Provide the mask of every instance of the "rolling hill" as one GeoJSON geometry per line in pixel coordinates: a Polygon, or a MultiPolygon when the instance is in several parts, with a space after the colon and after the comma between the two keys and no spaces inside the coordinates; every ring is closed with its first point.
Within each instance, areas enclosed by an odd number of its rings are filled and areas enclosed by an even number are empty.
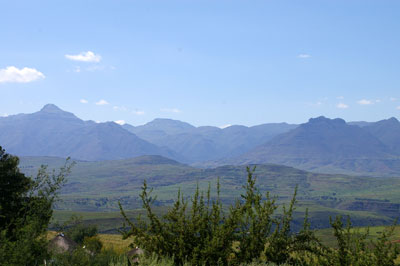
{"type": "MultiPolygon", "coordinates": [[[[221,184],[221,199],[223,203],[231,203],[241,195],[246,178],[246,168],[242,166],[225,166],[209,169],[202,169],[194,168],[160,156],[142,156],[135,158],[120,160],[96,162],[78,161],[68,179],[68,183],[62,190],[61,197],[62,201],[58,203],[57,209],[67,211],[118,211],[118,201],[127,209],[136,209],[141,207],[141,202],[139,196],[144,178],[149,186],[154,188],[154,193],[157,197],[156,205],[163,209],[162,206],[170,206],[175,198],[179,187],[186,198],[194,194],[197,184],[203,192],[210,185],[214,194],[218,177],[221,184]]],[[[385,224],[390,223],[391,219],[400,216],[400,179],[396,178],[369,177],[323,174],[313,173],[286,166],[270,164],[256,166],[257,184],[263,193],[269,191],[281,203],[288,202],[293,194],[294,188],[298,185],[298,209],[299,217],[303,218],[303,211],[308,207],[314,226],[321,227],[327,226],[330,215],[349,214],[355,219],[356,224],[385,224]]],[[[21,157],[20,167],[23,172],[34,175],[41,164],[49,164],[49,170],[58,168],[66,161],[62,158],[42,157],[21,157]]]]}

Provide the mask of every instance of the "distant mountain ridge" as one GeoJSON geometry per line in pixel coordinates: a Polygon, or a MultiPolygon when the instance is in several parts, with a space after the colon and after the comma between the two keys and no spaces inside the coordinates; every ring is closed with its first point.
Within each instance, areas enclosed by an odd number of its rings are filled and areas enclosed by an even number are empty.
{"type": "MultiPolygon", "coordinates": [[[[330,119],[323,117],[309,119],[309,122],[302,124],[292,131],[277,136],[268,142],[237,158],[223,163],[245,164],[256,163],[274,163],[292,166],[308,170],[317,170],[331,172],[368,172],[388,174],[393,174],[400,173],[400,153],[390,146],[396,139],[392,133],[386,138],[383,133],[387,133],[388,123],[378,122],[362,127],[348,124],[342,119],[330,119]],[[380,140],[384,138],[388,139],[386,143],[380,140]]],[[[400,128],[397,127],[398,121],[391,120],[390,125],[398,129],[397,134],[400,134],[400,128]]]]}
{"type": "Polygon", "coordinates": [[[175,153],[165,148],[161,148],[142,139],[124,129],[119,125],[113,122],[100,123],[96,123],[92,121],[83,121],[71,113],[64,111],[52,104],[47,104],[40,111],[32,114],[22,114],[0,118],[0,144],[10,153],[22,156],[46,156],[71,157],[83,160],[101,160],[120,159],[145,155],[161,155],[173,158],[180,158],[175,153]]]}
{"type": "Polygon", "coordinates": [[[272,163],[285,165],[311,171],[335,173],[400,176],[400,123],[396,118],[392,118],[375,122],[347,122],[342,119],[331,119],[323,117],[312,118],[306,123],[299,125],[283,123],[269,123],[250,127],[235,125],[224,128],[209,126],[196,127],[185,122],[170,119],[158,118],[142,126],[120,125],[113,122],[97,123],[90,121],[83,121],[70,112],[66,112],[49,103],[36,113],[14,115],[7,117],[0,117],[0,145],[10,153],[20,156],[48,156],[65,157],[70,156],[75,159],[91,161],[124,159],[146,155],[158,155],[170,158],[193,166],[212,167],[230,164],[257,164],[272,163]]]}
{"type": "Polygon", "coordinates": [[[233,157],[244,153],[259,145],[264,143],[275,136],[288,131],[298,126],[285,123],[272,123],[249,127],[237,125],[230,126],[222,129],[217,127],[207,126],[195,127],[187,123],[176,120],[158,118],[144,125],[136,127],[127,124],[123,127],[143,139],[159,146],[165,146],[174,151],[180,154],[190,163],[202,161],[233,157]]]}

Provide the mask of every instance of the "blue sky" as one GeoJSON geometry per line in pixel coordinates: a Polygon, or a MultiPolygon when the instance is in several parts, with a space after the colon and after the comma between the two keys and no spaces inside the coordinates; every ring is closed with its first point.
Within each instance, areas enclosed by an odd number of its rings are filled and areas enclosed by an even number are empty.
{"type": "Polygon", "coordinates": [[[85,120],[106,121],[122,120],[134,125],[143,124],[157,117],[178,119],[198,126],[203,125],[223,126],[229,124],[254,125],[269,122],[281,122],[302,123],[315,116],[341,117],[347,120],[359,120],[374,121],[391,117],[400,117],[400,1],[337,0],[295,1],[229,1],[217,0],[110,1],[16,1],[0,1],[0,115],[35,112],[47,103],[53,103],[85,120]]]}

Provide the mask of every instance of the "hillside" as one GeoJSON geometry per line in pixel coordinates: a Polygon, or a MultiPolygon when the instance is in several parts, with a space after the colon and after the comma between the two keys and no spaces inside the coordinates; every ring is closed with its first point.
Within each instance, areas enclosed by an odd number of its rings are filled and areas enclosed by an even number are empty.
{"type": "MultiPolygon", "coordinates": [[[[224,166],[211,169],[198,169],[158,156],[145,156],[131,159],[113,161],[93,162],[78,161],[61,195],[63,201],[59,203],[57,209],[62,210],[85,211],[117,211],[119,201],[128,209],[140,208],[141,202],[138,196],[144,179],[148,182],[149,186],[154,188],[154,193],[157,197],[156,206],[166,206],[171,204],[175,198],[179,187],[185,196],[193,195],[197,184],[205,191],[210,183],[214,194],[218,177],[221,184],[221,198],[224,203],[230,203],[240,195],[246,175],[246,170],[244,166],[224,166]]],[[[268,164],[257,166],[256,172],[258,185],[263,192],[270,191],[272,195],[276,195],[279,202],[287,202],[293,194],[294,188],[298,185],[299,212],[308,207],[315,226],[326,226],[328,215],[349,214],[356,219],[357,224],[381,224],[390,222],[392,218],[400,215],[400,182],[399,178],[363,177],[356,177],[341,175],[318,174],[280,165],[268,164]]],[[[65,161],[60,158],[22,157],[20,167],[23,172],[33,175],[41,164],[49,164],[49,169],[58,168],[65,161]]]]}

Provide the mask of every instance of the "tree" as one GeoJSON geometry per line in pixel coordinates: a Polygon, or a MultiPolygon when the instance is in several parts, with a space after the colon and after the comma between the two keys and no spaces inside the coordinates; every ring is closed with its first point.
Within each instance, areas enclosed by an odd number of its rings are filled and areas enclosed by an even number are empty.
{"type": "Polygon", "coordinates": [[[69,174],[73,164],[68,159],[63,167],[57,172],[54,170],[49,173],[46,166],[41,166],[36,177],[32,179],[21,173],[18,167],[19,162],[18,158],[7,153],[0,146],[0,261],[5,265],[36,265],[41,264],[48,255],[47,249],[46,232],[53,212],[52,208],[54,203],[57,199],[59,189],[66,183],[65,176],[69,174]]]}
{"type": "Polygon", "coordinates": [[[25,195],[29,189],[32,184],[32,180],[19,171],[18,166],[19,162],[18,158],[5,153],[5,151],[0,147],[0,228],[5,229],[8,225],[8,233],[11,233],[13,230],[12,226],[15,225],[12,221],[16,219],[18,215],[15,210],[21,210],[24,204],[25,200],[25,195]]]}

